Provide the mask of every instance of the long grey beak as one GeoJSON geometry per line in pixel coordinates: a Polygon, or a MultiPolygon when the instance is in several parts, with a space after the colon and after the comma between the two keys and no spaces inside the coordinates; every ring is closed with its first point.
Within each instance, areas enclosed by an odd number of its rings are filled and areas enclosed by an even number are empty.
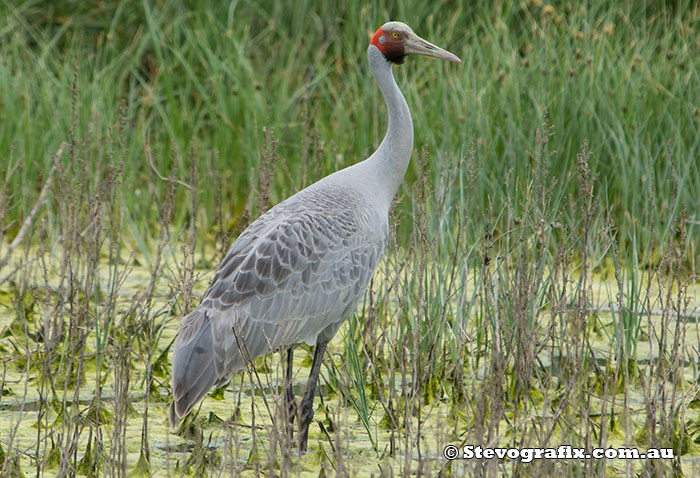
{"type": "Polygon", "coordinates": [[[405,54],[418,54],[442,59],[453,62],[461,62],[461,60],[455,55],[447,51],[436,46],[414,34],[407,39],[405,44],[404,51],[405,54]]]}

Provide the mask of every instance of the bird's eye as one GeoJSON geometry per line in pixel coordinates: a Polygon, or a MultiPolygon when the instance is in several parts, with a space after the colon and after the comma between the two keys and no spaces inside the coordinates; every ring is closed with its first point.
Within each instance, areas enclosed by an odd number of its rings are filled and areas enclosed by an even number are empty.
{"type": "Polygon", "coordinates": [[[394,38],[398,38],[400,36],[398,32],[393,32],[392,35],[394,38]]]}

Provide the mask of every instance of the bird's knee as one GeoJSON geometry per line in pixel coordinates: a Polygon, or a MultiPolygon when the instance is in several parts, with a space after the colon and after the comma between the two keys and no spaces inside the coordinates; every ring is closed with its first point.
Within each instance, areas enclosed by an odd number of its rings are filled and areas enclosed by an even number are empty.
{"type": "Polygon", "coordinates": [[[301,423],[310,423],[313,418],[314,414],[313,403],[303,403],[301,407],[301,411],[300,415],[301,423]]]}

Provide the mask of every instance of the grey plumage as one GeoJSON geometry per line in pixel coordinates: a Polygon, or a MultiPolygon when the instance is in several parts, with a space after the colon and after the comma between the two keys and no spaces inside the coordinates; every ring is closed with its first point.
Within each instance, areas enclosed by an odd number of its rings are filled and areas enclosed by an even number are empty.
{"type": "Polygon", "coordinates": [[[367,287],[386,245],[388,226],[386,215],[382,217],[374,211],[371,202],[351,190],[326,181],[300,192],[266,212],[250,225],[235,242],[223,260],[200,305],[183,319],[174,352],[173,383],[173,421],[189,412],[214,384],[225,380],[245,366],[248,355],[253,358],[278,349],[301,343],[315,344],[319,335],[330,340],[342,322],[353,310],[367,287]]]}
{"type": "MultiPolygon", "coordinates": [[[[254,221],[236,240],[223,260],[200,305],[183,319],[173,352],[171,424],[175,424],[195,406],[215,384],[224,382],[246,365],[247,360],[286,347],[290,366],[294,346],[303,343],[316,346],[310,377],[300,411],[300,450],[305,450],[309,425],[313,416],[313,395],[325,347],[346,317],[354,310],[365,292],[387,243],[389,209],[409,163],[413,144],[413,128],[409,108],[393,77],[391,64],[402,62],[407,54],[420,54],[459,62],[457,57],[421,39],[405,23],[389,22],[381,27],[374,36],[368,50],[368,58],[372,73],[385,99],[389,118],[386,136],[376,151],[367,159],[324,178],[274,207],[254,221]]],[[[285,395],[290,402],[294,400],[290,387],[285,395]]]]}

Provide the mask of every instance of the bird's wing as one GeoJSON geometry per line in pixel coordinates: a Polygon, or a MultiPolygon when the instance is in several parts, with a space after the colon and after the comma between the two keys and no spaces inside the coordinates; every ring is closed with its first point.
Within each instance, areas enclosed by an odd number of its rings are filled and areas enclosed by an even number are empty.
{"type": "Polygon", "coordinates": [[[312,345],[323,330],[342,321],[351,312],[366,289],[384,250],[388,231],[385,219],[373,215],[372,211],[346,207],[330,210],[319,207],[296,207],[282,203],[255,221],[236,241],[224,259],[199,308],[212,318],[212,341],[217,371],[222,378],[245,365],[246,358],[254,358],[280,347],[306,342],[312,345]]]}

